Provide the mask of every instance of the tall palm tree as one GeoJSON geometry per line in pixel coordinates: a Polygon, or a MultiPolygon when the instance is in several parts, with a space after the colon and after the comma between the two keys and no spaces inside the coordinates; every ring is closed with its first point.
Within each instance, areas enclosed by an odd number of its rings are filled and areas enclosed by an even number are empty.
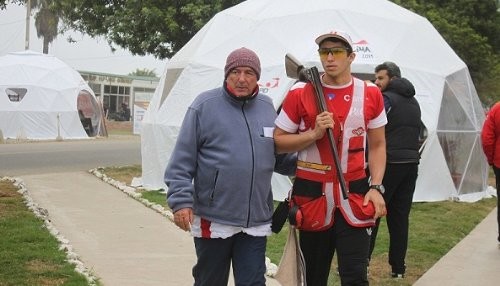
{"type": "Polygon", "coordinates": [[[31,0],[31,8],[39,11],[35,15],[35,25],[37,32],[38,38],[43,38],[43,53],[48,55],[49,47],[50,43],[57,38],[58,32],[59,15],[54,11],[50,7],[53,0],[31,0]]]}

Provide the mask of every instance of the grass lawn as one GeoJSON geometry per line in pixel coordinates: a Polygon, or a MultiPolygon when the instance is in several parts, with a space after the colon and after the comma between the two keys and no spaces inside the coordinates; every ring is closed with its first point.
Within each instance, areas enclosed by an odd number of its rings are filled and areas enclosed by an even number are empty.
{"type": "Polygon", "coordinates": [[[75,271],[75,266],[66,261],[66,253],[59,249],[59,241],[46,229],[43,221],[37,217],[27,207],[22,196],[12,182],[0,179],[0,286],[28,286],[39,285],[50,286],[54,285],[77,286],[90,285],[85,276],[75,271]]]}

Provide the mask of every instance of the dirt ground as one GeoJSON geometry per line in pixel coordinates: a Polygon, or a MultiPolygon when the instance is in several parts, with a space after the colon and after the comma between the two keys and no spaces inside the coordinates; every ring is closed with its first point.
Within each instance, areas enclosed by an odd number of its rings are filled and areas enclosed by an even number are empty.
{"type": "Polygon", "coordinates": [[[132,121],[114,121],[106,120],[105,124],[109,134],[110,131],[122,131],[126,132],[127,131],[132,132],[133,128],[133,124],[132,121]]]}

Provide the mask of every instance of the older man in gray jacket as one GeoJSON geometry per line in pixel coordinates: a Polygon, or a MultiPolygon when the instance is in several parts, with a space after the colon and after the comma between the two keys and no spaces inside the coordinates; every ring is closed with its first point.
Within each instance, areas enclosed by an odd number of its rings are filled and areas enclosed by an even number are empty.
{"type": "Polygon", "coordinates": [[[246,48],[239,48],[230,53],[225,64],[225,81],[222,87],[203,92],[193,101],[186,114],[176,144],[165,173],[165,181],[168,187],[167,200],[174,213],[174,220],[177,226],[193,234],[198,263],[192,268],[196,285],[227,285],[231,262],[234,272],[235,285],[265,285],[265,253],[267,236],[271,234],[271,221],[273,210],[271,183],[272,172],[276,169],[285,174],[293,174],[295,170],[295,156],[276,157],[273,136],[274,119],[278,116],[269,96],[259,93],[258,81],[261,73],[260,60],[254,52],[246,48]]]}

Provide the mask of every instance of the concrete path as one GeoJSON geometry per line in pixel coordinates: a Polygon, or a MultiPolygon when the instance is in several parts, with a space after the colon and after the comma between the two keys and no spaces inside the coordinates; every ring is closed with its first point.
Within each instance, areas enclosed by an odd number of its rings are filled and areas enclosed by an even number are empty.
{"type": "Polygon", "coordinates": [[[483,286],[493,286],[500,285],[500,251],[498,243],[496,239],[498,235],[497,216],[497,209],[495,208],[475,229],[444,256],[415,283],[414,286],[470,286],[474,285],[483,286]]]}
{"type": "MultiPolygon", "coordinates": [[[[76,172],[21,176],[34,202],[48,211],[51,222],[70,243],[82,262],[96,275],[105,286],[162,286],[169,285],[176,286],[193,285],[191,269],[195,262],[195,256],[192,238],[189,234],[178,229],[170,220],[139,202],[112,186],[98,179],[89,172],[76,172]]],[[[275,280],[268,278],[268,285],[280,285],[275,280]]]]}

